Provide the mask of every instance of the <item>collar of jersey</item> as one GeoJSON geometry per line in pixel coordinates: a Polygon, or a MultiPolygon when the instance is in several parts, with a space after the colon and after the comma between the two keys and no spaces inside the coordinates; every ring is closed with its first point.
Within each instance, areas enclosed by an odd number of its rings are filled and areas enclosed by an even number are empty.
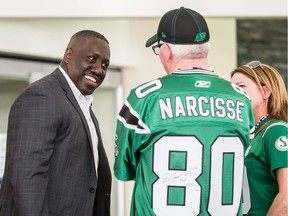
{"type": "Polygon", "coordinates": [[[195,68],[193,69],[188,69],[184,70],[176,69],[177,70],[173,71],[173,74],[203,74],[207,75],[218,76],[218,74],[216,72],[203,69],[195,68]]]}

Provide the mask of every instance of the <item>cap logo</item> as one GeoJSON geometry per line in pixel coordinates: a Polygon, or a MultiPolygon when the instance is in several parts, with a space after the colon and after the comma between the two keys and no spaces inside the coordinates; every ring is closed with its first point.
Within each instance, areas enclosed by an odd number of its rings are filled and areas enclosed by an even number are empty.
{"type": "Polygon", "coordinates": [[[197,34],[195,38],[195,42],[198,42],[196,43],[204,41],[206,37],[206,32],[201,32],[197,34]]]}
{"type": "Polygon", "coordinates": [[[161,34],[161,38],[166,38],[167,37],[165,33],[163,31],[161,34]]]}

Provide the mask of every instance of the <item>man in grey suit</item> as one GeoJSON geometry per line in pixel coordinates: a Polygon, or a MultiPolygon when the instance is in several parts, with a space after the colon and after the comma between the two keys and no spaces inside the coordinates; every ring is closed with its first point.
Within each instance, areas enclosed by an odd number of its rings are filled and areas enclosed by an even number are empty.
{"type": "Polygon", "coordinates": [[[97,32],[89,30],[83,30],[72,36],[59,67],[54,72],[40,80],[33,83],[17,98],[11,108],[8,124],[6,160],[3,182],[0,193],[0,215],[10,216],[14,215],[57,216],[103,216],[110,215],[111,174],[106,154],[103,145],[97,120],[90,108],[93,100],[91,95],[104,79],[110,62],[110,51],[109,44],[106,38],[97,32]]]}

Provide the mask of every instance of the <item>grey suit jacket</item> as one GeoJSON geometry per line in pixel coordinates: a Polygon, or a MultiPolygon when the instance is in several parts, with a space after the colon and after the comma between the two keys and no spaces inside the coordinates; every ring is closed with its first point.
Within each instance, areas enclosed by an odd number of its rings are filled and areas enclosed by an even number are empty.
{"type": "Polygon", "coordinates": [[[40,216],[44,215],[67,216],[103,216],[110,215],[111,174],[106,154],[103,146],[98,123],[93,113],[92,115],[99,140],[98,150],[99,154],[98,180],[96,176],[90,133],[85,117],[61,71],[57,68],[53,73],[30,85],[16,100],[12,106],[9,116],[7,139],[7,148],[6,161],[3,181],[0,192],[0,216],[21,215],[40,216]]]}

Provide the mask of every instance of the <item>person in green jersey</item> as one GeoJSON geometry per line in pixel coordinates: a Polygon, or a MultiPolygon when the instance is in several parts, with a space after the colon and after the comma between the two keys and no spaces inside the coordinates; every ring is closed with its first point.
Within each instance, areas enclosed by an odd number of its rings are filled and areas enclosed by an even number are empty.
{"type": "Polygon", "coordinates": [[[288,161],[287,116],[287,94],[284,82],[281,76],[277,70],[271,66],[257,61],[253,61],[245,65],[239,67],[231,72],[231,81],[235,84],[245,89],[251,97],[255,121],[255,137],[247,149],[245,155],[245,164],[248,180],[247,184],[244,183],[244,200],[243,211],[244,215],[249,215],[288,216],[288,161]]]}
{"type": "Polygon", "coordinates": [[[253,112],[251,102],[246,92],[242,89],[228,81],[219,77],[216,72],[208,70],[209,30],[204,17],[195,11],[188,8],[181,7],[167,12],[161,18],[157,33],[146,42],[146,47],[152,46],[153,51],[158,55],[167,75],[143,84],[131,90],[117,118],[115,149],[114,175],[121,181],[135,180],[130,212],[130,216],[181,216],[201,215],[226,216],[242,216],[242,206],[241,197],[244,166],[244,147],[249,144],[254,127],[253,112]]]}

